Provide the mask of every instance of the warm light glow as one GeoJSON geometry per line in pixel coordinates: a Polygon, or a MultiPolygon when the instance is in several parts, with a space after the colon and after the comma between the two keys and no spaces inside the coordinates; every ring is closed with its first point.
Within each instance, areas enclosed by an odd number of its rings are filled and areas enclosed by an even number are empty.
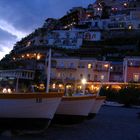
{"type": "Polygon", "coordinates": [[[13,60],[15,60],[15,57],[13,57],[13,60]]]}
{"type": "Polygon", "coordinates": [[[7,93],[7,89],[5,88],[3,88],[2,93],[7,93]]]}
{"type": "Polygon", "coordinates": [[[140,78],[139,74],[134,74],[133,76],[133,80],[136,82],[140,81],[139,80],[139,76],[140,78]]]}
{"type": "Polygon", "coordinates": [[[94,86],[92,84],[91,87],[92,91],[94,88],[94,86]]]}
{"type": "Polygon", "coordinates": [[[12,91],[9,87],[8,89],[4,88],[3,87],[2,93],[12,93],[12,91]]]}
{"type": "Polygon", "coordinates": [[[41,56],[39,53],[37,56],[37,60],[40,60],[41,56]]]}
{"type": "Polygon", "coordinates": [[[53,90],[54,89],[56,88],[56,84],[54,83],[52,86],[53,90]]]}
{"type": "Polygon", "coordinates": [[[112,85],[112,89],[113,88],[117,90],[120,90],[121,88],[121,86],[117,85],[112,85]]]}
{"type": "Polygon", "coordinates": [[[81,90],[82,88],[81,84],[80,86],[77,87],[81,90]]]}
{"type": "Polygon", "coordinates": [[[92,68],[92,64],[88,64],[88,69],[91,69],[92,68]]]}
{"type": "Polygon", "coordinates": [[[12,93],[11,89],[9,87],[7,90],[8,93],[12,93]]]}
{"type": "Polygon", "coordinates": [[[109,86],[107,86],[106,89],[109,89],[109,86]]]}
{"type": "Polygon", "coordinates": [[[67,85],[66,88],[69,89],[71,88],[71,85],[67,85]]]}
{"type": "Polygon", "coordinates": [[[31,55],[27,54],[27,58],[28,57],[31,55]]]}
{"type": "Polygon", "coordinates": [[[104,80],[104,75],[101,75],[101,80],[104,80]]]}
{"type": "Polygon", "coordinates": [[[24,58],[24,55],[22,55],[22,58],[24,58]]]}
{"type": "Polygon", "coordinates": [[[58,88],[62,88],[63,85],[61,84],[57,85],[60,87],[58,88]]]}
{"type": "Polygon", "coordinates": [[[108,68],[109,65],[108,64],[104,64],[104,67],[107,68],[108,68]]]}
{"type": "Polygon", "coordinates": [[[39,87],[39,89],[44,90],[45,88],[44,84],[40,84],[39,87]]]}
{"type": "Polygon", "coordinates": [[[86,79],[83,79],[81,80],[82,84],[86,84],[87,80],[86,82],[86,79]]]}
{"type": "Polygon", "coordinates": [[[87,13],[87,17],[90,17],[92,15],[88,14],[87,13]]]}

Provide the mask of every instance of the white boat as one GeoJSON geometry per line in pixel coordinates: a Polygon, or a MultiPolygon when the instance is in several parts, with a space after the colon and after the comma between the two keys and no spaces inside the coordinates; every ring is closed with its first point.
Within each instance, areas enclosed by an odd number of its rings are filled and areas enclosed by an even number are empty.
{"type": "Polygon", "coordinates": [[[94,102],[89,114],[88,119],[90,119],[96,116],[96,115],[99,111],[104,102],[106,98],[106,96],[96,96],[96,100],[94,102]]]}
{"type": "Polygon", "coordinates": [[[46,93],[48,94],[42,93],[23,93],[25,94],[19,93],[15,94],[11,93],[13,94],[0,94],[0,125],[1,127],[16,128],[22,129],[22,126],[26,128],[31,125],[32,127],[32,128],[37,125],[37,127],[43,127],[41,126],[45,124],[48,125],[52,119],[61,100],[62,96],[62,94],[60,93],[46,93]],[[6,125],[7,123],[7,127],[6,125]]]}
{"type": "Polygon", "coordinates": [[[88,115],[93,105],[95,98],[95,96],[85,96],[79,95],[81,96],[64,96],[63,95],[62,100],[58,107],[56,111],[56,113],[53,120],[54,123],[61,123],[68,124],[77,123],[83,121],[88,115]]]}

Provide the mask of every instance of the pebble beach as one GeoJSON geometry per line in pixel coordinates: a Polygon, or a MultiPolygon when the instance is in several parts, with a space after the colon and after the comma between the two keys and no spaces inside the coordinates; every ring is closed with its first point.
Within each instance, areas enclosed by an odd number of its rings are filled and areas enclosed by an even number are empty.
{"type": "Polygon", "coordinates": [[[94,119],[84,121],[83,123],[71,125],[66,125],[54,124],[49,127],[44,133],[45,134],[29,134],[17,135],[13,135],[12,136],[10,132],[1,133],[0,136],[0,140],[140,140],[140,117],[138,117],[138,112],[140,112],[140,109],[134,108],[115,107],[109,106],[103,105],[105,106],[102,106],[100,111],[94,119]]]}

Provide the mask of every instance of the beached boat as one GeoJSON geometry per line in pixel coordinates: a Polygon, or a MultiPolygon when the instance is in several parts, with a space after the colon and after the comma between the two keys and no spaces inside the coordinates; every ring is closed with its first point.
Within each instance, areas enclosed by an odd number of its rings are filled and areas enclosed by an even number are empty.
{"type": "Polygon", "coordinates": [[[32,126],[33,129],[38,128],[45,127],[43,126],[48,126],[53,117],[60,102],[62,97],[62,94],[60,93],[50,93],[44,94],[46,93],[24,93],[26,94],[19,93],[15,94],[11,93],[12,94],[0,94],[0,128],[10,128],[8,129],[17,128],[21,129],[23,128],[28,129],[28,127],[32,126]]]}
{"type": "Polygon", "coordinates": [[[84,120],[88,115],[93,105],[95,98],[95,96],[88,96],[82,95],[84,96],[80,95],[82,96],[63,96],[62,100],[57,109],[53,120],[54,123],[62,123],[67,124],[78,123],[84,120]]]}
{"type": "Polygon", "coordinates": [[[99,111],[101,107],[102,106],[104,101],[105,101],[106,97],[107,96],[96,96],[96,100],[94,102],[92,107],[88,116],[88,119],[90,119],[96,116],[96,115],[99,111]]]}

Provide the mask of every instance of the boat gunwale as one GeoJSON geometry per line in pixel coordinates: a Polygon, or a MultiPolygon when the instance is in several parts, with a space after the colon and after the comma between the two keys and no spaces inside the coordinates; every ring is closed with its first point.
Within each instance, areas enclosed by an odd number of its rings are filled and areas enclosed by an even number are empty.
{"type": "Polygon", "coordinates": [[[41,98],[56,98],[64,96],[63,95],[63,93],[54,92],[52,93],[5,93],[7,94],[3,93],[0,93],[0,99],[26,99],[41,98]]]}

